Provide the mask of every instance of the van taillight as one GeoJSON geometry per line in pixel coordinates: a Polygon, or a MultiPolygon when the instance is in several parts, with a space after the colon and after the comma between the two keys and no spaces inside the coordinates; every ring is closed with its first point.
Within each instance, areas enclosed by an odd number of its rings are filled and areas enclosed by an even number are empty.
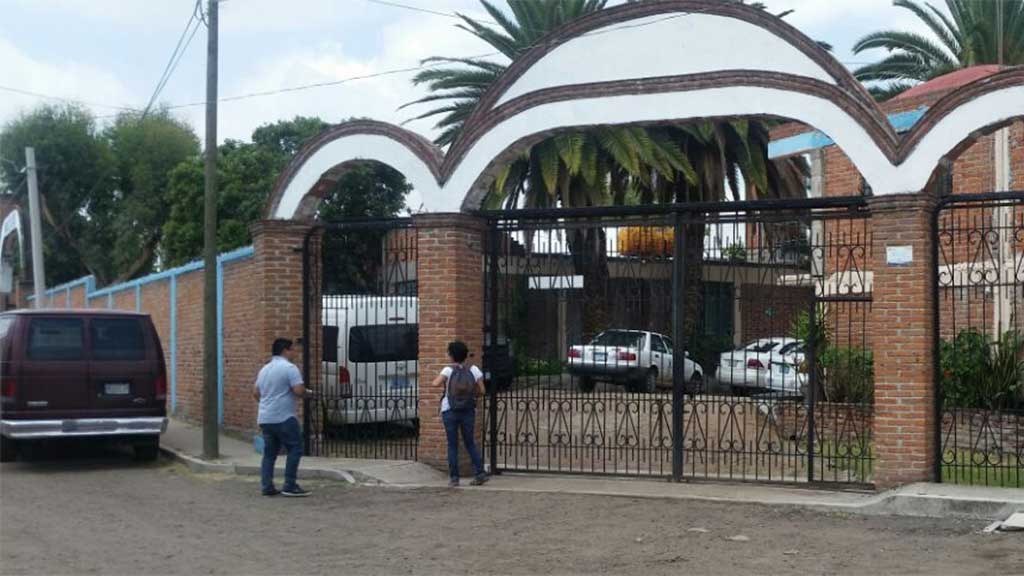
{"type": "Polygon", "coordinates": [[[165,373],[161,372],[154,381],[154,392],[156,400],[165,400],[167,393],[167,381],[165,373]]]}
{"type": "Polygon", "coordinates": [[[339,392],[341,397],[351,397],[352,395],[351,379],[350,374],[347,368],[343,366],[340,366],[338,372],[338,376],[339,392]]]}
{"type": "Polygon", "coordinates": [[[17,394],[17,389],[16,380],[11,377],[4,377],[2,383],[0,386],[0,395],[5,399],[14,399],[17,394]]]}
{"type": "Polygon", "coordinates": [[[763,370],[764,366],[762,362],[755,358],[753,359],[749,359],[747,363],[747,368],[750,368],[759,370],[763,370]]]}

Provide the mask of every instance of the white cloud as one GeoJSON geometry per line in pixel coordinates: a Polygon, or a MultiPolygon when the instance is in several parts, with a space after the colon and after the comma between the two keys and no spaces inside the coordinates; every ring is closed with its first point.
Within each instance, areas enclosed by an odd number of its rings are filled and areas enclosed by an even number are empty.
{"type": "MultiPolygon", "coordinates": [[[[324,82],[417,66],[422,59],[434,55],[469,55],[489,52],[487,46],[467,33],[454,29],[450,20],[430,18],[417,23],[404,19],[387,26],[379,32],[384,50],[369,58],[356,57],[339,42],[321,42],[317,45],[280,54],[244,72],[241,80],[222,85],[222,96],[230,96],[324,82]]],[[[410,72],[354,81],[337,85],[225,103],[220,108],[219,136],[246,139],[259,124],[297,115],[318,115],[331,122],[351,117],[365,117],[397,123],[415,116],[420,108],[398,111],[400,106],[425,94],[425,90],[410,83],[414,73],[410,72]]],[[[408,127],[425,134],[431,134],[432,120],[409,123],[408,127]]],[[[200,126],[201,110],[191,110],[189,114],[197,119],[196,125],[200,126]]]]}
{"type": "MultiPolygon", "coordinates": [[[[127,88],[116,75],[103,68],[69,59],[57,62],[39,60],[26,54],[4,38],[0,36],[0,58],[3,74],[0,84],[32,92],[114,106],[127,106],[139,98],[127,88]]],[[[1,91],[0,96],[0,124],[5,123],[19,114],[40,105],[40,98],[6,91],[1,91]]],[[[99,106],[88,106],[98,115],[116,113],[115,109],[99,106]]]]}

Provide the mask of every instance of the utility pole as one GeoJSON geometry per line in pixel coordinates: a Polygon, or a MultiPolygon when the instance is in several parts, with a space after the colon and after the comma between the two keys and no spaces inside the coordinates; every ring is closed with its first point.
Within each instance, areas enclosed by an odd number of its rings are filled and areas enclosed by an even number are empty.
{"type": "Polygon", "coordinates": [[[205,146],[204,241],[204,379],[203,452],[205,458],[211,459],[219,457],[218,386],[217,342],[217,187],[217,109],[218,87],[218,0],[208,0],[207,19],[208,35],[207,58],[205,146]]]}
{"type": "Polygon", "coordinates": [[[26,160],[27,181],[29,196],[30,236],[31,240],[32,260],[35,299],[34,308],[43,308],[45,295],[45,281],[43,251],[41,227],[41,210],[37,179],[37,175],[34,148],[27,146],[25,150],[26,160]]]}

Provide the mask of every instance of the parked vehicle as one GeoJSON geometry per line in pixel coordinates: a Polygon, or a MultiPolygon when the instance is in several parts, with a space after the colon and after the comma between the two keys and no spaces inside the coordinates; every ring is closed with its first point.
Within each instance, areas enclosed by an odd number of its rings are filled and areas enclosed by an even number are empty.
{"type": "Polygon", "coordinates": [[[139,460],[152,460],[158,457],[160,434],[167,430],[166,405],[167,381],[164,357],[158,335],[148,315],[104,310],[21,310],[0,314],[0,438],[0,456],[5,461],[15,459],[17,447],[23,443],[47,439],[66,438],[114,439],[131,444],[139,460]]]}
{"type": "Polygon", "coordinates": [[[323,296],[322,323],[322,363],[324,380],[322,394],[326,422],[336,425],[412,421],[418,418],[418,375],[417,370],[418,342],[417,299],[412,297],[341,296],[323,296]]]}
{"type": "Polygon", "coordinates": [[[804,357],[804,343],[797,339],[785,337],[759,339],[744,347],[722,354],[717,372],[717,379],[722,384],[730,386],[732,391],[745,393],[759,391],[777,392],[799,394],[801,389],[801,385],[806,379],[802,373],[804,357]]]}
{"type": "MultiPolygon", "coordinates": [[[[572,346],[569,351],[567,364],[569,373],[577,379],[579,389],[584,392],[592,392],[597,382],[607,382],[624,385],[630,390],[653,393],[658,386],[671,387],[673,382],[673,342],[667,337],[653,332],[615,329],[602,332],[588,344],[572,346]]],[[[684,375],[688,391],[701,391],[703,387],[703,368],[688,358],[684,358],[684,375]]]]}

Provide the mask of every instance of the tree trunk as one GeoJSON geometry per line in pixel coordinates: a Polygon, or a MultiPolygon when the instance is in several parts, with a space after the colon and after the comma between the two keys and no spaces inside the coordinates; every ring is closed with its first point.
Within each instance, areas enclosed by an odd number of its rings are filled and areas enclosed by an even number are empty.
{"type": "Polygon", "coordinates": [[[698,340],[703,322],[703,260],[704,256],[706,224],[701,214],[694,214],[690,222],[685,225],[684,281],[685,289],[683,294],[685,310],[683,330],[686,341],[692,343],[698,340]]]}
{"type": "Polygon", "coordinates": [[[606,232],[600,228],[588,228],[572,231],[569,246],[573,262],[575,274],[583,276],[583,291],[582,334],[584,341],[588,341],[595,336],[609,327],[610,318],[607,293],[609,276],[606,232]]]}

